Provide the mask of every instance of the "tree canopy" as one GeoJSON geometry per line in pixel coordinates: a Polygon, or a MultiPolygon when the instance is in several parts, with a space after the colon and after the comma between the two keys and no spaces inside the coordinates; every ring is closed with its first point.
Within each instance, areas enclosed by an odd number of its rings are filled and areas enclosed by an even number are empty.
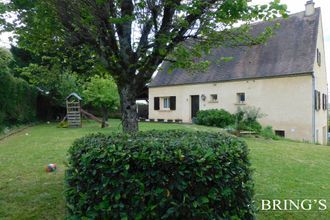
{"type": "Polygon", "coordinates": [[[12,0],[0,8],[4,8],[8,11],[15,12],[17,16],[17,21],[6,24],[7,30],[14,30],[18,38],[19,45],[36,53],[50,52],[54,55],[62,58],[73,51],[86,52],[92,57],[97,57],[103,68],[111,74],[117,84],[120,97],[123,127],[124,131],[138,131],[136,104],[136,98],[141,92],[161,63],[167,60],[172,63],[173,68],[180,67],[207,68],[207,62],[196,62],[196,57],[200,57],[209,52],[212,47],[231,47],[260,44],[272,33],[271,28],[267,28],[260,36],[250,36],[249,31],[249,22],[257,20],[268,20],[280,15],[285,15],[287,7],[276,0],[267,5],[253,5],[247,0],[106,0],[12,0]],[[191,40],[195,42],[188,47],[183,43],[191,40]],[[233,28],[236,23],[242,23],[240,27],[233,28]]]}
{"type": "Polygon", "coordinates": [[[89,103],[93,106],[101,110],[103,115],[102,120],[102,127],[105,127],[109,112],[113,112],[118,110],[119,106],[119,97],[117,87],[114,81],[109,77],[105,77],[101,78],[101,77],[97,75],[93,77],[92,77],[89,82],[86,83],[83,93],[84,98],[88,101],[86,102],[89,103]]]}

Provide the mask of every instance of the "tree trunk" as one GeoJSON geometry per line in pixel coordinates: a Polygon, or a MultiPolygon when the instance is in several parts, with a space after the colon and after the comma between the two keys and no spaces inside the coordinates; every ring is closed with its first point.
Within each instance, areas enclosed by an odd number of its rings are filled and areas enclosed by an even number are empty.
{"type": "Polygon", "coordinates": [[[108,127],[108,122],[107,124],[108,118],[108,114],[109,116],[108,111],[108,109],[106,107],[102,107],[102,122],[101,127],[103,128],[108,127]]]}
{"type": "Polygon", "coordinates": [[[129,85],[125,85],[121,87],[119,87],[119,91],[121,107],[121,112],[122,122],[123,132],[131,133],[132,132],[137,132],[138,130],[138,118],[136,100],[136,92],[133,88],[132,90],[129,85]]]}

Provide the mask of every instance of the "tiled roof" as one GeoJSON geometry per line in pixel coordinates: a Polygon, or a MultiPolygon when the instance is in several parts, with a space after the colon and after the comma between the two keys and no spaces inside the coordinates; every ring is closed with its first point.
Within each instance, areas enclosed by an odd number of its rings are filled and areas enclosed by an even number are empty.
{"type": "MultiPolygon", "coordinates": [[[[212,82],[216,82],[254,78],[283,76],[295,74],[304,74],[312,72],[315,56],[318,27],[320,13],[320,9],[316,8],[315,13],[310,16],[305,16],[303,11],[292,15],[285,19],[281,18],[275,20],[280,23],[279,29],[276,29],[275,34],[264,44],[251,47],[227,48],[213,49],[211,53],[205,59],[212,61],[207,71],[200,73],[194,74],[182,69],[175,69],[171,74],[167,71],[169,63],[165,63],[161,72],[160,70],[149,85],[151,87],[212,82]],[[233,57],[233,61],[219,63],[218,61],[220,57],[233,57]]],[[[266,26],[270,25],[270,22],[260,22],[253,25],[252,31],[259,34],[266,26]]]]}

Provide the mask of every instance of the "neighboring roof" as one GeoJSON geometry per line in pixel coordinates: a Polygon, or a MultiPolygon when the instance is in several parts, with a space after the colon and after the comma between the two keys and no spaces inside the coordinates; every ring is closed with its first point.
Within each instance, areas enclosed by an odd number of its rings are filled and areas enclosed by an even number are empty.
{"type": "MultiPolygon", "coordinates": [[[[287,19],[281,18],[275,20],[280,23],[280,27],[276,30],[274,35],[264,44],[251,47],[227,48],[213,49],[211,53],[204,59],[212,61],[206,72],[194,74],[182,69],[176,69],[170,74],[168,71],[169,63],[165,63],[150,84],[149,87],[202,83],[209,82],[215,82],[253,78],[271,77],[278,76],[285,76],[294,74],[311,73],[313,70],[315,55],[320,9],[316,8],[315,13],[310,16],[304,16],[305,11],[290,15],[287,19]],[[233,61],[219,63],[218,60],[222,57],[233,57],[233,61]]],[[[259,33],[272,23],[268,22],[260,22],[253,25],[252,34],[259,33]]]]}
{"type": "Polygon", "coordinates": [[[83,99],[76,93],[75,92],[71,93],[68,97],[67,95],[66,100],[70,99],[71,97],[75,97],[80,101],[83,99]]]}

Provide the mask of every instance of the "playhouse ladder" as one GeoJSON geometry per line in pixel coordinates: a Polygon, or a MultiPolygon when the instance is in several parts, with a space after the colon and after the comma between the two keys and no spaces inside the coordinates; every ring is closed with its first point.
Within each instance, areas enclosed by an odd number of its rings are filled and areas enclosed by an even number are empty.
{"type": "Polygon", "coordinates": [[[81,118],[80,103],[78,102],[67,102],[67,118],[69,126],[70,127],[81,127],[81,118]]]}

